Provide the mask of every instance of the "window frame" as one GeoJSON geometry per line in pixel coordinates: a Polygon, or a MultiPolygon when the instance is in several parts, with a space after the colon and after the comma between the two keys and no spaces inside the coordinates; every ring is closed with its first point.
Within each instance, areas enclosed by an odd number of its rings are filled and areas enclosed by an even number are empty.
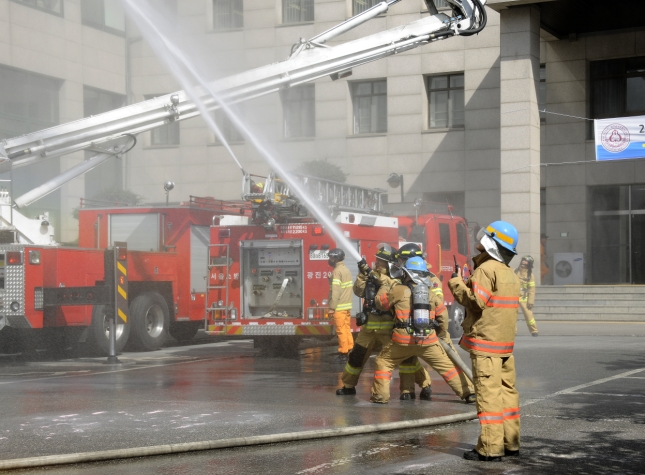
{"type": "Polygon", "coordinates": [[[367,6],[359,11],[356,7],[359,0],[352,0],[351,5],[352,12],[352,16],[354,16],[378,4],[382,0],[367,0],[366,3],[372,3],[372,5],[367,6]]]}
{"type": "MultiPolygon", "coordinates": [[[[243,134],[238,131],[224,110],[220,109],[216,109],[213,113],[213,119],[222,132],[229,146],[230,145],[241,145],[245,144],[245,138],[243,134]],[[228,131],[233,131],[236,135],[235,137],[227,136],[230,132],[228,131]]],[[[213,131],[213,145],[222,146],[225,144],[220,141],[216,134],[213,131]]]]}
{"type": "Polygon", "coordinates": [[[36,5],[32,5],[28,3],[24,0],[10,0],[13,2],[22,5],[44,12],[63,18],[64,18],[64,0],[60,0],[60,13],[46,8],[40,7],[36,5]]]}
{"type": "MultiPolygon", "coordinates": [[[[352,105],[352,120],[353,122],[352,135],[358,136],[363,135],[387,134],[388,130],[388,112],[387,101],[388,97],[387,88],[387,78],[379,78],[377,79],[370,79],[354,81],[349,82],[352,105]],[[372,123],[370,118],[370,132],[360,132],[360,123],[357,122],[359,116],[360,104],[358,99],[362,97],[368,97],[372,98],[385,96],[385,106],[384,117],[385,126],[384,130],[373,130],[372,123]],[[358,94],[358,87],[363,84],[366,84],[369,83],[371,88],[371,93],[368,95],[358,94]],[[385,83],[385,93],[374,93],[374,85],[381,82],[385,83]]],[[[377,129],[378,127],[378,112],[377,114],[377,129]]]]}
{"type": "Polygon", "coordinates": [[[459,125],[451,125],[453,118],[453,111],[450,105],[450,101],[451,91],[462,91],[465,95],[465,72],[458,72],[435,74],[425,76],[425,83],[428,107],[427,126],[427,130],[446,129],[465,129],[465,117],[466,113],[465,104],[465,99],[464,97],[463,110],[463,124],[459,125]],[[432,103],[431,98],[433,92],[440,92],[443,91],[447,91],[448,95],[447,102],[448,106],[447,117],[447,125],[431,125],[432,115],[432,103]],[[447,77],[447,88],[431,88],[431,80],[440,77],[447,77]],[[460,87],[451,87],[450,84],[451,77],[455,76],[462,76],[464,85],[460,87]]]}
{"type": "MultiPolygon", "coordinates": [[[[125,37],[126,24],[125,11],[124,14],[124,29],[122,30],[105,25],[105,0],[101,0],[103,7],[103,23],[97,23],[93,21],[84,18],[83,13],[83,5],[88,5],[81,0],[81,23],[82,25],[97,29],[118,36],[125,37]]],[[[116,0],[118,4],[118,0],[116,0]]]]}
{"type": "MultiPolygon", "coordinates": [[[[244,0],[211,0],[212,16],[211,20],[212,22],[212,31],[221,31],[243,29],[244,27],[244,0]],[[224,1],[231,4],[238,3],[240,4],[241,20],[239,25],[232,25],[230,24],[226,26],[218,25],[217,19],[219,18],[217,14],[218,10],[216,5],[219,4],[224,3],[224,1]]],[[[229,17],[234,18],[233,13],[229,17]]]]}
{"type": "Polygon", "coordinates": [[[287,89],[281,93],[281,98],[283,110],[283,137],[286,139],[312,139],[316,137],[316,112],[315,89],[315,84],[304,84],[287,89]],[[296,120],[303,122],[303,118],[302,105],[310,99],[301,97],[297,99],[291,98],[288,96],[298,89],[302,90],[307,89],[313,91],[311,99],[312,107],[312,113],[311,122],[313,133],[310,135],[302,134],[298,135],[288,134],[289,129],[287,121],[290,115],[290,105],[297,103],[301,105],[300,106],[296,120]]]}
{"type": "Polygon", "coordinates": [[[442,251],[450,251],[452,248],[451,241],[452,235],[449,223],[438,223],[439,239],[442,251]],[[447,240],[448,246],[444,246],[444,237],[446,237],[442,231],[443,229],[447,230],[447,240]]]}
{"type": "MultiPolygon", "coordinates": [[[[164,125],[151,130],[150,131],[150,142],[149,146],[152,148],[161,147],[177,147],[181,145],[181,130],[179,121],[173,120],[164,125]],[[169,131],[171,127],[176,127],[177,131],[177,143],[157,143],[154,141],[155,131],[159,131],[165,129],[169,131]]],[[[144,95],[144,100],[150,100],[159,97],[167,95],[168,94],[148,94],[144,95]]]]}
{"type": "Polygon", "coordinates": [[[309,23],[314,22],[315,16],[315,4],[314,0],[282,0],[282,24],[286,25],[304,23],[309,23]],[[298,20],[294,20],[288,21],[286,19],[288,16],[288,7],[289,2],[299,2],[299,9],[301,14],[298,20]],[[311,13],[311,19],[302,18],[302,14],[303,10],[311,13]],[[302,4],[306,2],[310,3],[310,7],[306,10],[302,9],[302,4]]]}

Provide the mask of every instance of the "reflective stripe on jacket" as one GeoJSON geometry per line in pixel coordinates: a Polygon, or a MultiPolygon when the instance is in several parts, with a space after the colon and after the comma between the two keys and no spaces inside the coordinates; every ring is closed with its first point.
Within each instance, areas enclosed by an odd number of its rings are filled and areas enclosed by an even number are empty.
{"type": "MultiPolygon", "coordinates": [[[[367,323],[361,327],[361,331],[367,331],[382,334],[390,334],[394,327],[394,323],[392,315],[389,311],[384,311],[377,307],[377,310],[381,310],[383,313],[379,315],[371,313],[367,313],[367,323]]],[[[353,289],[354,294],[361,298],[364,297],[365,288],[367,281],[367,277],[363,274],[359,274],[354,282],[353,289]]],[[[395,280],[386,275],[381,275],[380,279],[381,285],[379,288],[389,289],[395,280]]]]}
{"type": "Polygon", "coordinates": [[[515,271],[515,273],[518,277],[520,281],[520,297],[519,301],[524,302],[530,305],[533,305],[535,301],[535,283],[532,271],[530,278],[528,275],[528,269],[522,269],[518,267],[515,271]]]}
{"type": "MultiPolygon", "coordinates": [[[[412,292],[408,286],[396,281],[387,294],[383,289],[379,289],[376,300],[376,306],[380,309],[384,309],[383,302],[385,302],[390,310],[394,315],[394,322],[400,321],[407,322],[409,318],[412,305],[412,292]]],[[[436,334],[433,329],[427,336],[418,336],[410,335],[406,328],[394,328],[391,338],[393,343],[404,346],[415,345],[426,346],[439,343],[436,334]]],[[[430,318],[435,319],[435,299],[431,292],[430,305],[430,318]]]]}
{"type": "Polygon", "coordinates": [[[335,267],[330,276],[330,284],[329,307],[334,310],[351,310],[352,306],[352,291],[353,279],[351,273],[342,261],[335,264],[335,267]]]}
{"type": "Polygon", "coordinates": [[[506,356],[512,354],[516,332],[520,291],[520,282],[514,271],[504,264],[492,258],[488,253],[484,252],[474,258],[475,269],[470,279],[466,282],[458,278],[451,279],[448,284],[457,302],[466,307],[466,317],[462,325],[464,334],[460,342],[461,347],[473,354],[484,356],[506,356]]]}

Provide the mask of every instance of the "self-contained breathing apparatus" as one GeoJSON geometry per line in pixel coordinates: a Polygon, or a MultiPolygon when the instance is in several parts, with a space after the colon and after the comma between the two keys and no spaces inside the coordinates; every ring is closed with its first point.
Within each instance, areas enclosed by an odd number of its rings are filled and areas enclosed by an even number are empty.
{"type": "Polygon", "coordinates": [[[429,289],[430,283],[426,263],[422,258],[417,256],[407,260],[404,269],[411,280],[406,283],[411,290],[412,294],[412,306],[409,318],[407,322],[401,322],[396,326],[399,328],[404,328],[412,335],[421,337],[425,337],[438,327],[436,320],[430,317],[429,289]]]}
{"type": "MultiPolygon", "coordinates": [[[[370,314],[379,315],[382,313],[376,309],[375,300],[377,293],[381,285],[379,278],[379,274],[377,270],[372,270],[367,264],[364,257],[358,264],[359,271],[368,278],[367,279],[364,291],[362,311],[355,315],[355,323],[359,327],[367,323],[370,314]]],[[[396,250],[386,243],[381,243],[377,245],[376,258],[387,264],[389,273],[389,267],[393,262],[396,250]]]]}

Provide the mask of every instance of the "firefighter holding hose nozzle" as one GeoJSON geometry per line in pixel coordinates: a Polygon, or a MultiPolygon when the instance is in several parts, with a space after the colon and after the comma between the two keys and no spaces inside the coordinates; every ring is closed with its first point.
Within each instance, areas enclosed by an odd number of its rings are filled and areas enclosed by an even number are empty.
{"type": "Polygon", "coordinates": [[[455,366],[439,343],[434,324],[436,305],[434,299],[430,299],[430,284],[426,265],[422,257],[411,257],[402,269],[394,265],[390,275],[402,278],[402,283],[396,284],[387,292],[379,290],[377,301],[382,300],[393,310],[395,323],[389,344],[384,348],[376,359],[376,371],[370,401],[376,403],[388,403],[390,395],[390,381],[394,367],[410,357],[415,356],[420,358],[438,371],[454,392],[468,403],[474,401],[473,389],[463,373],[455,366]]]}
{"type": "MultiPolygon", "coordinates": [[[[359,273],[353,287],[354,294],[364,299],[362,311],[356,315],[356,324],[361,327],[353,348],[350,352],[342,377],[343,387],[336,391],[336,395],[356,395],[355,387],[365,364],[374,350],[379,346],[385,346],[389,343],[394,324],[390,311],[377,308],[375,300],[378,291],[381,287],[388,289],[397,281],[389,276],[390,265],[395,261],[396,250],[386,243],[380,243],[377,248],[374,270],[369,267],[364,259],[358,263],[359,273]]],[[[429,385],[430,380],[426,370],[422,367],[416,357],[403,362],[399,368],[400,376],[401,400],[414,400],[414,385],[415,381],[429,385]]]]}
{"type": "Polygon", "coordinates": [[[457,302],[466,307],[466,316],[462,325],[464,332],[459,345],[471,355],[473,381],[476,392],[476,406],[481,428],[481,432],[475,449],[464,453],[464,459],[476,461],[501,461],[503,456],[519,456],[520,436],[520,421],[519,394],[515,387],[516,376],[513,350],[517,324],[520,289],[520,281],[508,264],[517,253],[518,232],[513,225],[504,221],[495,221],[477,234],[479,255],[473,257],[474,271],[467,281],[463,280],[461,269],[457,269],[457,276],[449,280],[448,285],[457,302]]]}

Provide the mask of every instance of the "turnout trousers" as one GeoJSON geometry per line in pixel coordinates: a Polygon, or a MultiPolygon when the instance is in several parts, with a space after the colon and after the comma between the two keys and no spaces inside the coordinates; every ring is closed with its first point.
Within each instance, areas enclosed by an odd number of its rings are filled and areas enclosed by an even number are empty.
{"type": "Polygon", "coordinates": [[[529,330],[532,334],[538,333],[538,329],[532,311],[528,309],[526,301],[519,300],[519,305],[524,315],[527,326],[529,330]]]}
{"type": "MultiPolygon", "coordinates": [[[[359,378],[365,364],[375,349],[379,346],[386,347],[391,341],[391,332],[385,333],[361,330],[350,353],[341,378],[344,387],[352,388],[357,385],[359,378]]],[[[405,360],[399,365],[400,385],[401,393],[414,393],[414,389],[415,382],[422,388],[432,385],[429,375],[415,356],[405,360]]]]}
{"type": "Polygon", "coordinates": [[[469,384],[467,378],[460,369],[456,368],[443,349],[438,343],[427,345],[402,345],[390,342],[381,352],[376,359],[376,371],[370,401],[380,403],[388,403],[390,396],[390,382],[393,369],[411,356],[415,356],[427,363],[439,373],[458,396],[464,399],[475,391],[469,384]]]}
{"type": "Polygon", "coordinates": [[[503,456],[505,447],[508,450],[520,450],[520,421],[519,394],[515,387],[516,376],[514,360],[514,356],[500,357],[490,357],[471,354],[473,376],[476,394],[476,404],[481,430],[476,449],[479,454],[486,456],[503,456]]]}
{"type": "Polygon", "coordinates": [[[346,354],[352,349],[354,343],[350,326],[350,310],[338,310],[334,312],[334,323],[339,345],[338,350],[339,353],[346,354]]]}

